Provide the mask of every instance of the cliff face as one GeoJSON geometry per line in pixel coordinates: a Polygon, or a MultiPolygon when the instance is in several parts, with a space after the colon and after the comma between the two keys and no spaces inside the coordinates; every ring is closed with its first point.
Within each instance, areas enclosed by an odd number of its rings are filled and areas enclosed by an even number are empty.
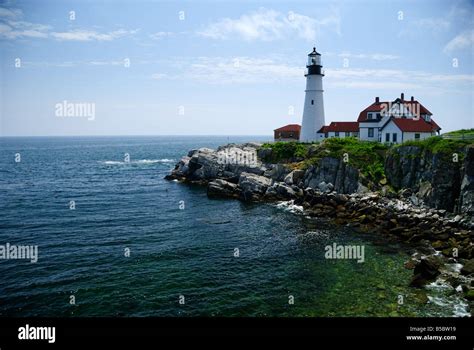
{"type": "Polygon", "coordinates": [[[474,206],[474,148],[469,146],[459,150],[457,162],[451,153],[435,152],[415,146],[404,146],[395,148],[389,152],[385,161],[385,173],[390,185],[397,190],[407,189],[428,206],[438,209],[443,209],[453,212],[459,212],[473,214],[474,206]]]}
{"type": "Polygon", "coordinates": [[[353,167],[343,162],[342,160],[334,158],[326,157],[321,160],[317,166],[311,166],[306,170],[304,178],[304,187],[316,188],[323,189],[324,184],[332,184],[334,190],[339,193],[350,194],[358,191],[362,187],[359,183],[359,171],[353,167]]]}

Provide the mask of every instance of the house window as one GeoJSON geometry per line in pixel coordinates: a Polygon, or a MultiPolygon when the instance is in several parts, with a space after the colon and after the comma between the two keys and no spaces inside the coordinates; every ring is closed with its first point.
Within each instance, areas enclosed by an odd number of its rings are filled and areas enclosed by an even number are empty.
{"type": "Polygon", "coordinates": [[[374,137],[374,128],[368,128],[368,137],[374,137]]]}
{"type": "Polygon", "coordinates": [[[311,105],[314,105],[314,100],[311,100],[311,105]]]}
{"type": "Polygon", "coordinates": [[[393,133],[392,136],[392,142],[395,143],[397,142],[397,133],[393,133]]]}
{"type": "Polygon", "coordinates": [[[415,133],[414,137],[415,135],[415,140],[420,140],[420,134],[419,133],[415,133]]]}
{"type": "Polygon", "coordinates": [[[325,138],[328,138],[328,133],[326,131],[325,136],[325,138]]]}
{"type": "Polygon", "coordinates": [[[335,136],[338,137],[339,137],[339,132],[335,132],[335,136]]]}
{"type": "Polygon", "coordinates": [[[367,119],[370,120],[372,119],[372,114],[370,113],[367,114],[367,119]]]}
{"type": "Polygon", "coordinates": [[[379,113],[376,114],[377,119],[381,119],[381,114],[379,113]]]}
{"type": "Polygon", "coordinates": [[[350,132],[345,132],[345,137],[349,137],[350,136],[350,132]]]}
{"type": "Polygon", "coordinates": [[[390,135],[391,134],[387,133],[385,135],[385,142],[390,142],[390,135]]]}

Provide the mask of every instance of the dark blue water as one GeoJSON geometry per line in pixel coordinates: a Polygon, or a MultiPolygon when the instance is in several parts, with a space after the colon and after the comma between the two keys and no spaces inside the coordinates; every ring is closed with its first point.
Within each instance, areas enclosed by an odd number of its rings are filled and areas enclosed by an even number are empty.
{"type": "Polygon", "coordinates": [[[403,262],[408,259],[410,250],[380,237],[362,235],[320,220],[309,219],[269,204],[247,204],[234,200],[209,200],[204,189],[163,180],[178,159],[193,148],[218,146],[230,142],[257,141],[266,139],[261,137],[70,137],[66,138],[0,138],[0,244],[38,245],[39,257],[37,264],[22,260],[0,260],[0,316],[254,316],[453,315],[453,305],[422,304],[421,297],[407,286],[412,272],[403,268],[403,262]],[[365,245],[366,263],[345,260],[333,261],[324,259],[324,246],[333,242],[365,245]],[[397,305],[397,296],[406,296],[404,305],[397,305]],[[21,154],[21,162],[15,162],[16,153],[21,154]],[[70,201],[75,201],[75,210],[70,210],[70,201]],[[123,162],[126,152],[131,162],[123,162]],[[130,249],[130,257],[125,256],[125,249],[130,249]],[[289,296],[294,297],[294,304],[289,304],[289,296]],[[234,256],[235,248],[239,249],[239,257],[234,256]],[[75,305],[70,304],[71,296],[75,297],[75,305]],[[184,304],[179,304],[180,296],[184,296],[184,304]]]}

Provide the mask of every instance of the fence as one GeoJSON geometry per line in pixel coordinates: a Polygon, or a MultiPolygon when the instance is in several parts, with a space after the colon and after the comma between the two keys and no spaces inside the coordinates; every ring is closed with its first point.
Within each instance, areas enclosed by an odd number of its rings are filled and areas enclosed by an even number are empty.
{"type": "Polygon", "coordinates": [[[466,133],[448,134],[444,134],[440,136],[444,138],[444,139],[461,140],[465,140],[474,141],[474,133],[470,132],[472,133],[466,133]]]}

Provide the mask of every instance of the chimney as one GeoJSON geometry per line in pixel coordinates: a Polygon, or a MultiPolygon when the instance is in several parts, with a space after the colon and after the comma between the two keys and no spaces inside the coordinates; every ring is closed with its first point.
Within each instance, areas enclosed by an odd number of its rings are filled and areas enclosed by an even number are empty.
{"type": "Polygon", "coordinates": [[[379,103],[379,97],[375,97],[375,103],[379,103]]]}
{"type": "Polygon", "coordinates": [[[401,93],[401,99],[403,102],[404,98],[404,93],[401,93]]]}
{"type": "Polygon", "coordinates": [[[414,96],[411,96],[411,102],[414,102],[414,96]]]}

